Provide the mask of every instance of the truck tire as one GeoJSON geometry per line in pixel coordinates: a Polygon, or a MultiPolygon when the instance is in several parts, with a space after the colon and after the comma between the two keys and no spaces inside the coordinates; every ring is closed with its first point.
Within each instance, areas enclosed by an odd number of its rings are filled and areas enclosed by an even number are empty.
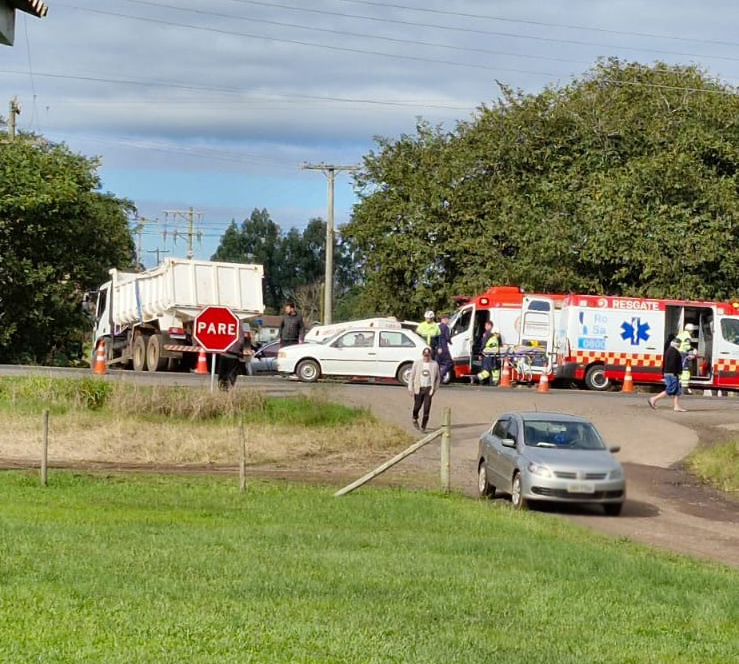
{"type": "Polygon", "coordinates": [[[133,358],[133,371],[146,371],[147,359],[146,336],[139,334],[134,337],[132,353],[133,358]]]}
{"type": "Polygon", "coordinates": [[[606,378],[604,365],[596,364],[588,368],[584,378],[584,382],[587,389],[595,391],[606,391],[610,388],[612,383],[610,379],[606,378]]]}
{"type": "Polygon", "coordinates": [[[162,357],[162,340],[160,335],[156,333],[150,335],[147,342],[146,351],[147,369],[151,372],[155,372],[164,370],[168,363],[168,359],[162,357]]]}

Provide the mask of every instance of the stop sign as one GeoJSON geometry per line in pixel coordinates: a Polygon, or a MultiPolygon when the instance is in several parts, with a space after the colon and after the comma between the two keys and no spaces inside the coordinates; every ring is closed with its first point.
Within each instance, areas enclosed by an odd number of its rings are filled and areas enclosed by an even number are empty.
{"type": "Polygon", "coordinates": [[[206,308],[197,315],[194,321],[193,336],[196,342],[208,352],[224,352],[233,344],[240,339],[240,321],[227,307],[219,306],[211,306],[206,308]]]}

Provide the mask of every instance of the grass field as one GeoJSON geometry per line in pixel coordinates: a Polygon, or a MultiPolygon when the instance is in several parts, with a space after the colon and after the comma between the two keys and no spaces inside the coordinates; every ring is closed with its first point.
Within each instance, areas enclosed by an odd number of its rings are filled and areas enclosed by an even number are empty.
{"type": "Polygon", "coordinates": [[[582,531],[560,519],[543,514],[515,513],[506,507],[458,497],[370,488],[337,500],[327,490],[283,484],[253,483],[240,495],[234,482],[209,478],[89,476],[53,472],[49,488],[39,488],[36,476],[6,471],[0,475],[0,663],[175,664],[353,662],[444,664],[489,662],[539,664],[729,663],[736,660],[739,637],[739,574],[737,570],[696,561],[582,531]]]}
{"type": "Polygon", "coordinates": [[[333,403],[319,396],[268,397],[255,390],[233,390],[227,393],[180,387],[144,387],[122,382],[115,383],[92,379],[26,378],[0,378],[0,457],[15,459],[38,458],[42,410],[47,407],[51,413],[49,457],[52,461],[169,464],[210,464],[235,465],[239,458],[239,421],[245,424],[248,463],[271,463],[320,456],[324,458],[381,454],[404,447],[409,438],[399,427],[378,422],[368,410],[333,403]]]}
{"type": "Polygon", "coordinates": [[[686,460],[687,465],[691,472],[710,484],[726,492],[739,495],[739,440],[731,440],[721,443],[696,449],[686,460]]]}

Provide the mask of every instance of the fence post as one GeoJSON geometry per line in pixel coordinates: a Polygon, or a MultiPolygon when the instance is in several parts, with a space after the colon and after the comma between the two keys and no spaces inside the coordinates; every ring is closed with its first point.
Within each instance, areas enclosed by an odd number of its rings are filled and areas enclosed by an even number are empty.
{"type": "Polygon", "coordinates": [[[246,450],[245,432],[243,418],[240,421],[240,454],[239,477],[239,491],[242,492],[245,490],[245,472],[246,450]]]}
{"type": "Polygon", "coordinates": [[[450,458],[451,436],[451,409],[447,407],[443,409],[442,422],[441,451],[440,454],[440,469],[441,491],[448,493],[450,490],[450,458]]]}
{"type": "Polygon", "coordinates": [[[40,480],[42,486],[47,486],[47,468],[48,446],[49,418],[49,410],[45,409],[43,413],[42,451],[41,456],[40,480]]]}

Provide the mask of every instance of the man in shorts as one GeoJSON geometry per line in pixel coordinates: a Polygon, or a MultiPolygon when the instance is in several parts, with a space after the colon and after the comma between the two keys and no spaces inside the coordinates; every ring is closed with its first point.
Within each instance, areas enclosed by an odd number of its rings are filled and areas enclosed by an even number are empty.
{"type": "Polygon", "coordinates": [[[680,381],[680,375],[682,371],[682,358],[679,349],[679,341],[676,339],[670,343],[665,352],[663,359],[663,365],[662,370],[665,389],[657,395],[648,399],[648,404],[652,409],[656,409],[656,402],[668,396],[673,396],[673,409],[677,412],[686,412],[679,404],[679,396],[681,392],[680,381]]]}

